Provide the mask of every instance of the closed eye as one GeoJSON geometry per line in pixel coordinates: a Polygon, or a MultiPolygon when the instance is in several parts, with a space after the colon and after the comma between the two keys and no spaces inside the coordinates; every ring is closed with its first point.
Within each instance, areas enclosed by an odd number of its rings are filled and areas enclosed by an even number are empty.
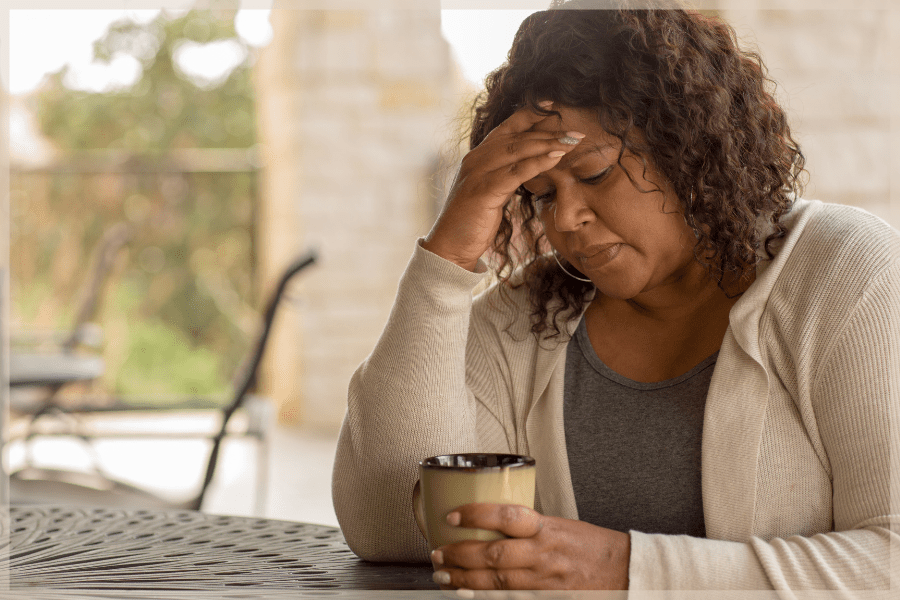
{"type": "Polygon", "coordinates": [[[555,190],[551,188],[544,192],[533,192],[529,190],[524,185],[519,188],[519,193],[534,203],[543,203],[551,199],[555,190]]]}
{"type": "Polygon", "coordinates": [[[552,190],[541,194],[530,194],[531,199],[534,203],[538,204],[545,205],[552,201],[553,195],[554,192],[552,190]]]}
{"type": "Polygon", "coordinates": [[[610,166],[604,169],[599,173],[593,176],[579,179],[583,183],[590,184],[594,184],[598,183],[604,179],[612,170],[614,165],[610,165],[610,166]]]}
{"type": "MultiPolygon", "coordinates": [[[[555,189],[551,188],[546,191],[538,193],[536,192],[529,192],[523,185],[522,189],[530,199],[534,203],[540,208],[549,206],[553,201],[555,193],[555,189]]],[[[610,165],[595,175],[587,177],[579,178],[578,182],[590,185],[595,185],[600,183],[608,176],[616,165],[610,165]]]]}

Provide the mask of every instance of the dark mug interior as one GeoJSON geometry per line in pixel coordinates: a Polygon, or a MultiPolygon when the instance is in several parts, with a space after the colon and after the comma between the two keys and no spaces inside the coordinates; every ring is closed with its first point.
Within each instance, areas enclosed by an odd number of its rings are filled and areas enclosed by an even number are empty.
{"type": "Polygon", "coordinates": [[[535,460],[528,456],[512,454],[477,453],[461,453],[435,456],[424,459],[420,464],[426,468],[438,468],[471,469],[476,470],[496,468],[506,468],[524,466],[531,466],[535,465],[535,460]]]}

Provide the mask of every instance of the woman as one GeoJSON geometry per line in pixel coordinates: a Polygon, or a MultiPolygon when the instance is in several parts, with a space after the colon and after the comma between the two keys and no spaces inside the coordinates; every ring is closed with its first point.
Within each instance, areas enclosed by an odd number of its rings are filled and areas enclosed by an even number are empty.
{"type": "Polygon", "coordinates": [[[443,212],[429,235],[416,246],[383,337],[353,377],[334,470],[334,505],[349,545],[363,559],[400,561],[432,560],[436,581],[448,589],[889,589],[890,548],[898,549],[900,474],[890,464],[891,427],[898,431],[900,364],[900,235],[880,220],[857,209],[802,200],[798,196],[804,159],[772,97],[759,59],[738,49],[732,29],[718,21],[681,10],[574,11],[587,3],[571,2],[525,19],[517,34],[507,63],[489,76],[485,95],[477,105],[470,146],[443,212]],[[464,451],[527,453],[538,461],[536,510],[473,503],[450,514],[451,523],[502,531],[509,540],[452,544],[429,555],[413,520],[409,497],[421,457],[464,451]],[[498,256],[499,282],[473,300],[471,291],[489,276],[482,254],[498,256]]]}

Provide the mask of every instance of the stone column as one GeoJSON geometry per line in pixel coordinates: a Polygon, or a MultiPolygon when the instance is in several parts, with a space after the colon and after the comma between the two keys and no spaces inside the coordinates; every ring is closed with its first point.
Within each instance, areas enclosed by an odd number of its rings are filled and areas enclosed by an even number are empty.
{"type": "Polygon", "coordinates": [[[387,318],[399,280],[417,237],[426,234],[435,216],[433,172],[448,135],[455,108],[453,74],[449,49],[441,34],[438,2],[421,2],[422,10],[303,10],[296,1],[287,8],[273,7],[271,19],[275,37],[259,58],[257,76],[259,127],[263,168],[259,228],[262,286],[267,290],[284,264],[308,247],[316,247],[321,261],[300,277],[278,321],[261,380],[263,393],[277,399],[281,421],[336,430],[345,412],[347,387],[351,374],[373,348],[387,318]]]}
{"type": "MultiPolygon", "coordinates": [[[[9,127],[10,119],[9,115],[10,103],[9,94],[6,90],[9,80],[7,67],[1,74],[4,82],[0,82],[0,148],[0,442],[5,448],[9,405],[9,353],[10,285],[10,179],[9,174],[10,160],[9,127]]],[[[8,477],[5,459],[0,465],[0,516],[0,528],[9,532],[9,517],[7,510],[9,500],[8,477]]],[[[0,589],[9,585],[8,574],[8,554],[2,554],[0,558],[0,589]]],[[[4,40],[0,45],[0,58],[4,65],[9,65],[8,40],[4,40]]],[[[2,31],[9,31],[9,14],[6,10],[4,15],[0,15],[0,27],[6,26],[2,31]]]]}

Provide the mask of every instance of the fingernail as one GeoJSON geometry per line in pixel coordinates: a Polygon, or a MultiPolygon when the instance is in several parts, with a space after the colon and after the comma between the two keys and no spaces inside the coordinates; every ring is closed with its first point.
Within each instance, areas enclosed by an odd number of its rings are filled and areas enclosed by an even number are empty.
{"type": "Polygon", "coordinates": [[[473,599],[475,597],[475,593],[473,590],[465,588],[460,588],[456,590],[457,596],[461,598],[473,599]]]}
{"type": "Polygon", "coordinates": [[[547,100],[538,103],[538,106],[545,109],[550,107],[554,104],[552,100],[547,100]]]}
{"type": "Polygon", "coordinates": [[[548,152],[548,157],[553,158],[558,158],[566,154],[566,152],[564,151],[553,151],[549,153],[548,152]]]}
{"type": "Polygon", "coordinates": [[[434,582],[440,585],[446,585],[450,584],[451,580],[450,574],[446,571],[435,571],[432,577],[434,582]]]}
{"type": "Polygon", "coordinates": [[[458,526],[461,521],[461,514],[455,511],[448,514],[446,518],[447,523],[452,526],[458,526]]]}
{"type": "Polygon", "coordinates": [[[575,131],[567,131],[564,137],[559,138],[559,141],[566,144],[573,145],[578,144],[586,135],[582,133],[575,131]]]}
{"type": "Polygon", "coordinates": [[[434,550],[431,554],[431,558],[434,563],[439,564],[443,564],[443,555],[442,551],[438,550],[434,550]]]}

